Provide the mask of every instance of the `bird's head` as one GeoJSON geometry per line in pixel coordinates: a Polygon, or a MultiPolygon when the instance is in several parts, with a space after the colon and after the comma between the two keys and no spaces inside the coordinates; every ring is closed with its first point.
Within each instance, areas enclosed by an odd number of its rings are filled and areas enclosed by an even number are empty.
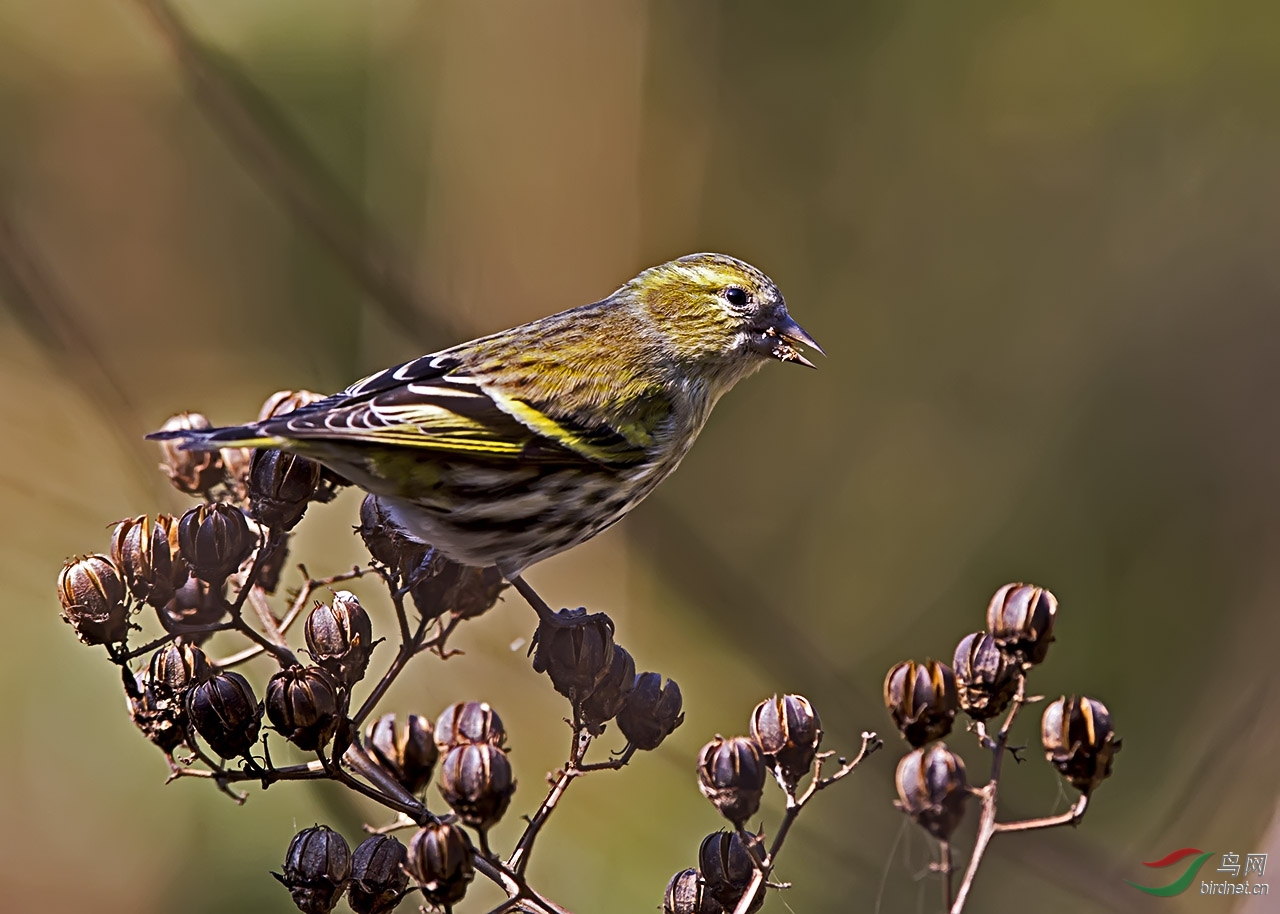
{"type": "Polygon", "coordinates": [[[737,375],[748,373],[770,359],[815,367],[796,345],[804,345],[822,353],[820,346],[789,315],[783,296],[769,276],[745,262],[723,254],[703,253],[689,255],[646,270],[619,291],[646,311],[654,327],[662,333],[672,356],[684,363],[737,375]]]}

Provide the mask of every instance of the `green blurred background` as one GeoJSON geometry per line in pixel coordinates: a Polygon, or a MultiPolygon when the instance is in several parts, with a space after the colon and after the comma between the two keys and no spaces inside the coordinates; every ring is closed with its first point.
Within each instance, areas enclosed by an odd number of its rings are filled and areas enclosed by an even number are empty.
{"type": "MultiPolygon", "coordinates": [[[[777,365],[726,397],[681,471],[623,525],[529,575],[553,602],[608,610],[639,664],[680,680],[688,721],[658,752],[576,785],[533,856],[534,883],[576,912],[654,911],[671,872],[694,863],[700,837],[721,824],[691,777],[694,753],[713,733],[742,733],[754,702],[778,690],[803,691],[820,709],[829,747],[852,752],[862,729],[890,729],[878,696],[885,669],[905,656],[946,658],[1006,579],[1041,582],[1060,597],[1059,640],[1031,684],[1037,693],[1087,692],[1109,704],[1126,746],[1080,828],[994,841],[971,911],[1276,911],[1220,898],[1147,899],[1121,880],[1156,881],[1138,864],[1180,847],[1280,854],[1277,778],[1277,386],[1280,381],[1280,14],[1273,3],[631,3],[248,0],[180,4],[2,1],[0,5],[0,418],[8,432],[0,474],[6,631],[0,647],[0,895],[10,911],[291,911],[271,877],[295,828],[326,820],[356,840],[362,812],[341,791],[284,783],[238,808],[200,781],[165,785],[163,761],[127,721],[117,673],[58,620],[52,584],[66,555],[106,549],[109,523],[129,514],[183,508],[140,436],[178,409],[200,409],[221,423],[249,418],[276,388],[331,390],[393,361],[603,296],[641,268],[694,250],[726,250],[764,267],[829,354],[816,373],[777,365]]],[[[901,741],[890,732],[888,749],[802,816],[776,875],[795,884],[767,912],[936,911],[940,904],[927,838],[889,805],[901,741]]],[[[430,714],[460,698],[489,699],[507,720],[521,789],[495,843],[506,849],[566,748],[563,704],[512,644],[530,633],[531,613],[511,600],[457,638],[467,657],[420,665],[390,695],[388,709],[430,714]]],[[[360,561],[353,494],[311,511],[293,554],[319,573],[360,561]]],[[[1062,811],[1071,800],[1036,752],[1005,779],[1005,817],[1062,811]]],[[[964,734],[953,737],[977,772],[987,763],[964,734]]],[[[484,912],[498,897],[478,889],[462,910],[484,912]]]]}

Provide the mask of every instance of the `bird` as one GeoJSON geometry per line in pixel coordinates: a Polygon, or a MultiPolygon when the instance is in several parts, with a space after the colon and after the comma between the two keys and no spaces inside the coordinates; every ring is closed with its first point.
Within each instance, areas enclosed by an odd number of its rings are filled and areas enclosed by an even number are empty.
{"type": "Polygon", "coordinates": [[[276,448],[314,460],[373,495],[399,532],[466,566],[495,567],[543,615],[552,612],[522,577],[529,566],[587,541],[622,519],[681,464],[721,396],[770,361],[814,366],[799,346],[826,353],[790,315],[778,286],[760,269],[729,255],[698,252],[646,269],[606,298],[404,362],[369,375],[339,392],[287,413],[241,426],[161,431],[147,437],[175,440],[185,449],[276,448]]]}

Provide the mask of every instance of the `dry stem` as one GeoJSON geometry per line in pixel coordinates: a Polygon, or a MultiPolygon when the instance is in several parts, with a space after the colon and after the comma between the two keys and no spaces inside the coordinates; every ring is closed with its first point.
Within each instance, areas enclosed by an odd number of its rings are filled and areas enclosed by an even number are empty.
{"type": "Polygon", "coordinates": [[[786,811],[767,854],[763,860],[755,859],[752,843],[740,827],[739,834],[745,848],[752,853],[755,866],[752,877],[732,914],[747,914],[757,894],[766,883],[789,832],[800,812],[817,793],[848,776],[864,759],[884,745],[875,732],[864,731],[861,736],[862,742],[859,753],[852,760],[838,759],[841,767],[829,777],[822,777],[822,768],[833,753],[823,753],[816,758],[813,773],[807,789],[797,797],[794,786],[787,789],[786,811]]]}
{"type": "MultiPolygon", "coordinates": [[[[965,873],[954,900],[949,907],[950,914],[961,914],[980,866],[993,836],[1001,832],[1027,831],[1064,825],[1076,825],[1080,820],[1088,806],[1088,794],[1083,794],[1070,810],[1060,815],[1003,823],[996,822],[999,784],[1006,751],[1016,754],[1016,750],[1007,743],[1011,727],[1022,705],[1039,699],[1025,697],[1026,678],[1024,673],[1019,679],[1013,702],[995,738],[989,738],[981,722],[977,726],[980,742],[992,752],[992,763],[988,783],[974,791],[983,802],[975,844],[965,873]]],[[[951,880],[949,854],[949,847],[944,843],[944,862],[948,894],[951,880]]]]}

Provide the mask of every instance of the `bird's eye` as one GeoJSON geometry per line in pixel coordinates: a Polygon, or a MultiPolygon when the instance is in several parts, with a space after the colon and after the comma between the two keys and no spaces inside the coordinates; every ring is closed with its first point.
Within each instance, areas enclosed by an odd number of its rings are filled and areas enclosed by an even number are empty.
{"type": "Polygon", "coordinates": [[[749,299],[748,293],[742,288],[735,286],[731,286],[724,290],[724,297],[729,304],[740,307],[746,305],[749,299]]]}

